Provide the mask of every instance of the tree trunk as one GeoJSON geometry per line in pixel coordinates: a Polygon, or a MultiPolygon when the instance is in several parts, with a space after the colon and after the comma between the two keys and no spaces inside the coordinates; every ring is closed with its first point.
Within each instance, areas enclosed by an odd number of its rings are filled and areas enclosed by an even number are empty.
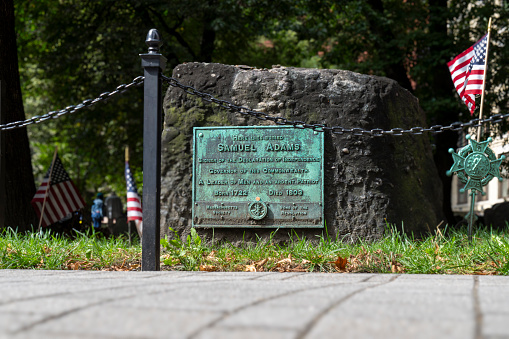
{"type": "MultiPolygon", "coordinates": [[[[21,128],[1,132],[2,136],[1,142],[5,152],[1,154],[0,162],[5,169],[4,173],[0,173],[0,179],[5,180],[5,191],[0,197],[5,197],[5,201],[0,201],[5,212],[3,217],[4,221],[0,228],[9,226],[20,231],[30,229],[36,220],[34,211],[30,203],[35,193],[35,189],[28,138],[26,128],[21,128]]],[[[0,80],[3,88],[5,86],[4,96],[1,100],[0,120],[2,124],[25,119],[22,98],[18,66],[14,14],[14,7],[13,0],[1,0],[0,5],[0,80]]]]}
{"type": "MultiPolygon", "coordinates": [[[[443,195],[444,199],[443,208],[443,212],[449,224],[453,226],[456,222],[451,207],[451,192],[452,178],[445,175],[446,171],[450,169],[453,163],[453,157],[448,153],[448,149],[456,147],[458,139],[458,132],[449,131],[440,134],[436,136],[436,148],[434,158],[443,186],[443,195]]],[[[431,46],[432,54],[438,55],[447,48],[445,44],[449,43],[447,37],[447,21],[443,14],[448,12],[447,4],[448,0],[430,0],[430,34],[437,36],[437,41],[441,41],[444,45],[437,43],[431,46]]],[[[453,95],[453,84],[451,80],[447,65],[444,63],[436,63],[430,73],[435,75],[433,76],[430,90],[434,92],[438,102],[443,98],[453,95]]],[[[435,113],[436,123],[442,125],[448,125],[459,120],[458,109],[448,109],[446,108],[435,113]]]]}
{"type": "MultiPolygon", "coordinates": [[[[215,47],[214,45],[216,37],[216,33],[212,26],[212,23],[215,18],[215,12],[211,11],[204,12],[203,23],[203,29],[200,46],[200,51],[197,59],[201,62],[205,62],[209,63],[212,61],[212,57],[215,47]]],[[[209,6],[214,7],[216,3],[215,1],[209,1],[209,6]]]]}

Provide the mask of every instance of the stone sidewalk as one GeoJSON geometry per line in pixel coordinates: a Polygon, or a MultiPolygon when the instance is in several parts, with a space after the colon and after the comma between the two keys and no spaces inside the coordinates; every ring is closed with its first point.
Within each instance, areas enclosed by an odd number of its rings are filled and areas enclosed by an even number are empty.
{"type": "Polygon", "coordinates": [[[392,275],[361,274],[164,272],[37,271],[33,270],[0,270],[0,338],[242,338],[427,338],[509,338],[509,277],[483,276],[392,275]]]}

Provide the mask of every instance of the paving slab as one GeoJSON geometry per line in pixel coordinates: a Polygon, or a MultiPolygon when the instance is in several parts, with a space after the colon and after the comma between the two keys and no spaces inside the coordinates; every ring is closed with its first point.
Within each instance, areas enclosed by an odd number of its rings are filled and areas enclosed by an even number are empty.
{"type": "Polygon", "coordinates": [[[213,272],[111,272],[87,271],[0,270],[0,339],[9,338],[125,338],[242,338],[297,338],[473,338],[478,339],[509,338],[509,277],[493,276],[362,274],[284,273],[250,272],[229,273],[213,272]]]}

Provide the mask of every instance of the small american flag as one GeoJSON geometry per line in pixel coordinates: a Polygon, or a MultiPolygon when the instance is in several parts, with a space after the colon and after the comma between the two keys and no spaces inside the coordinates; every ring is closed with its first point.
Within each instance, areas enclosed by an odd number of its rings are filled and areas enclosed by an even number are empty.
{"type": "Polygon", "coordinates": [[[31,203],[40,219],[42,212],[43,214],[41,226],[47,226],[57,222],[66,216],[84,207],[85,203],[78,190],[63,167],[61,161],[57,155],[53,164],[47,172],[31,203]],[[50,172],[51,174],[51,183],[50,180],[50,172]],[[42,210],[44,204],[44,212],[42,210]]]}
{"type": "Polygon", "coordinates": [[[487,46],[488,34],[486,35],[466,50],[460,54],[448,63],[449,70],[457,92],[468,108],[472,115],[475,109],[475,94],[482,94],[482,89],[484,80],[485,68],[485,62],[487,46]]]}
{"type": "Polygon", "coordinates": [[[135,221],[142,221],[142,211],[141,200],[137,192],[137,189],[128,163],[126,160],[125,175],[127,187],[127,215],[128,221],[134,220],[135,221]]]}

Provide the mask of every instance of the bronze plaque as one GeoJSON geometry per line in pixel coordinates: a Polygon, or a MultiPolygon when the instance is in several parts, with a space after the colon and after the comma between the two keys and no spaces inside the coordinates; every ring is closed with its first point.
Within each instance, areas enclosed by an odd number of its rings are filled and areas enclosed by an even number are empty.
{"type": "Polygon", "coordinates": [[[323,227],[323,133],[289,126],[254,126],[250,127],[206,127],[194,128],[193,177],[193,227],[303,228],[308,227],[323,227]]]}

